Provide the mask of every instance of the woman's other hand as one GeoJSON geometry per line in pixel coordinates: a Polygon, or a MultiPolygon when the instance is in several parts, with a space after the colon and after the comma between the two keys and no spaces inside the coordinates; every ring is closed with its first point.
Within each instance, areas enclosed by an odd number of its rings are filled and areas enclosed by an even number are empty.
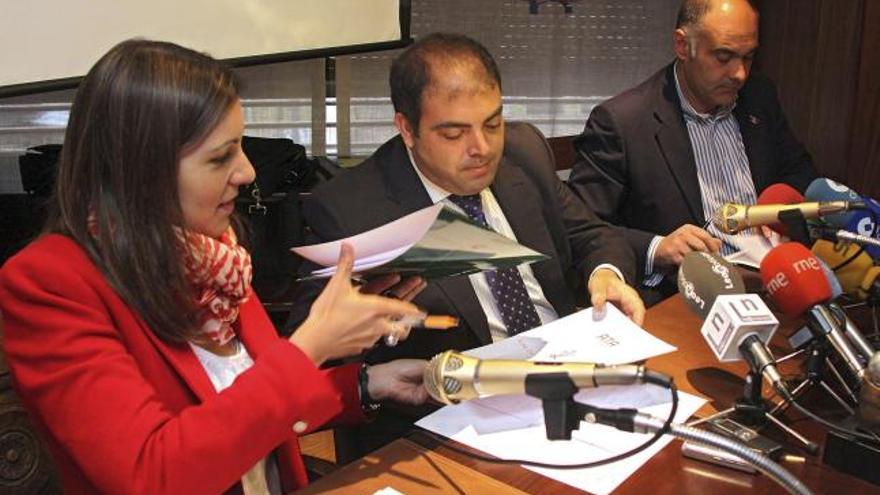
{"type": "Polygon", "coordinates": [[[399,340],[403,340],[409,335],[409,327],[393,322],[403,316],[418,316],[422,314],[416,306],[408,302],[362,293],[351,282],[354,253],[350,245],[343,244],[336,272],[312,306],[308,318],[290,337],[290,341],[299,347],[318,365],[329,359],[339,358],[358,354],[374,345],[377,340],[384,335],[396,334],[399,340]]]}
{"type": "Polygon", "coordinates": [[[410,359],[399,359],[386,363],[371,365],[366,369],[369,376],[368,385],[369,396],[374,400],[378,401],[389,400],[406,404],[417,405],[424,403],[429,395],[423,385],[423,375],[428,362],[424,360],[410,359]]]}

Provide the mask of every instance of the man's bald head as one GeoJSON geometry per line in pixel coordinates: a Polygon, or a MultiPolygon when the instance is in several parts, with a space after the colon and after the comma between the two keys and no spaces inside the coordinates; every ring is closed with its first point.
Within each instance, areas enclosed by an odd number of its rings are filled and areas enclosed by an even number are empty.
{"type": "Polygon", "coordinates": [[[685,28],[698,28],[702,22],[704,17],[711,11],[717,10],[724,10],[732,8],[748,8],[757,15],[757,9],[752,0],[684,0],[681,5],[677,16],[676,29],[685,28]]]}
{"type": "Polygon", "coordinates": [[[442,92],[450,96],[492,88],[502,89],[500,74],[492,56],[480,43],[463,35],[444,33],[433,33],[418,40],[393,61],[390,73],[391,98],[395,111],[405,116],[417,134],[421,115],[422,97],[429,92],[442,92]]]}
{"type": "Polygon", "coordinates": [[[700,113],[712,112],[723,107],[728,107],[736,101],[737,95],[748,77],[758,44],[758,13],[749,0],[684,0],[679,13],[678,25],[673,34],[674,50],[677,58],[676,71],[683,92],[693,107],[700,113]]]}

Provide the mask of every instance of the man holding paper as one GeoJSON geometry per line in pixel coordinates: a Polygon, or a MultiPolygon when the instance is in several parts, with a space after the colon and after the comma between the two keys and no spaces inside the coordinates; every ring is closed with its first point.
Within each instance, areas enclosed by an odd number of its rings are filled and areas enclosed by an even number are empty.
{"type": "MultiPolygon", "coordinates": [[[[598,219],[556,176],[552,153],[539,131],[528,123],[505,124],[502,114],[500,74],[490,54],[477,42],[461,35],[433,34],[418,40],[393,62],[390,78],[396,125],[400,134],[384,144],[362,164],[318,188],[303,203],[307,223],[322,241],[336,240],[371,229],[438,202],[469,216],[472,220],[551,258],[535,264],[431,281],[413,300],[430,314],[446,314],[461,317],[459,328],[447,330],[413,329],[408,340],[395,347],[380,346],[370,353],[367,361],[382,362],[402,356],[428,358],[447,349],[465,350],[496,341],[573,313],[579,294],[584,302],[600,309],[609,300],[639,325],[643,322],[644,306],[636,291],[626,284],[635,278],[635,255],[616,229],[598,219]]],[[[412,291],[415,282],[405,280],[400,291],[412,291]]]]}

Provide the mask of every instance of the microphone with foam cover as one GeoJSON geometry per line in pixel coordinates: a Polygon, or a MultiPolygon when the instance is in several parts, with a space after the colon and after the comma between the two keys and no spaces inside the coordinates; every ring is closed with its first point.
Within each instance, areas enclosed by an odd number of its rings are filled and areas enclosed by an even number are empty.
{"type": "Polygon", "coordinates": [[[668,387],[671,379],[665,375],[651,371],[640,365],[627,365],[607,366],[590,363],[556,363],[519,360],[480,359],[449,350],[433,357],[424,371],[424,385],[430,396],[441,403],[456,404],[463,400],[495,395],[526,394],[530,381],[539,378],[562,381],[578,389],[610,385],[624,385],[642,383],[652,383],[668,387]]]}
{"type": "Polygon", "coordinates": [[[864,301],[870,297],[880,297],[880,284],[877,280],[878,270],[871,256],[864,252],[859,253],[860,247],[854,244],[840,243],[836,244],[825,240],[817,240],[812,247],[813,254],[822,260],[833,270],[836,277],[839,281],[844,292],[851,297],[864,301]]]}
{"type": "MultiPolygon", "coordinates": [[[[863,200],[855,191],[844,185],[827,178],[817,178],[811,182],[805,192],[804,196],[807,201],[823,202],[834,201],[839,201],[856,202],[863,200]]],[[[850,212],[848,213],[830,215],[824,218],[826,222],[833,227],[844,228],[850,221],[856,212],[850,212]]]]}
{"type": "Polygon", "coordinates": [[[763,283],[768,294],[782,312],[791,317],[805,316],[809,327],[815,335],[826,339],[848,367],[859,379],[864,373],[864,366],[859,359],[856,351],[844,332],[831,309],[824,304],[831,299],[832,290],[823,270],[821,263],[808,249],[797,243],[784,243],[771,250],[762,261],[760,270],[763,283]]]}
{"type": "MultiPolygon", "coordinates": [[[[878,222],[880,222],[880,203],[873,199],[865,197],[864,201],[866,209],[854,213],[845,225],[843,230],[847,231],[865,238],[872,239],[876,241],[880,241],[880,228],[878,228],[878,222]]],[[[866,252],[874,259],[880,259],[880,243],[876,242],[860,242],[863,246],[866,252]]]]}
{"type": "Polygon", "coordinates": [[[740,294],[745,292],[745,287],[742,279],[738,274],[735,267],[717,254],[693,251],[685,255],[679,268],[677,278],[679,291],[687,304],[702,320],[706,318],[717,296],[725,294],[740,294]]]}
{"type": "MultiPolygon", "coordinates": [[[[806,200],[801,193],[789,185],[782,183],[776,183],[765,188],[757,198],[757,205],[766,205],[781,204],[785,205],[802,203],[806,200]]],[[[784,223],[780,219],[780,223],[773,223],[767,225],[781,235],[788,236],[789,234],[784,223]]]]}
{"type": "Polygon", "coordinates": [[[880,219],[880,203],[868,197],[862,197],[847,186],[826,178],[817,178],[808,187],[805,196],[808,201],[836,201],[861,202],[866,206],[862,209],[844,214],[836,214],[827,216],[823,219],[831,227],[824,229],[819,228],[814,234],[818,237],[829,240],[854,242],[863,246],[872,258],[880,258],[880,232],[877,228],[877,223],[880,219]]]}

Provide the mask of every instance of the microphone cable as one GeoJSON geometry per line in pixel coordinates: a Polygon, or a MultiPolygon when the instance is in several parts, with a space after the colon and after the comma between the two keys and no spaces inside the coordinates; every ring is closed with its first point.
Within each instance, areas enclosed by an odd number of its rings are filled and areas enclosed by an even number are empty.
{"type": "MultiPolygon", "coordinates": [[[[522,459],[502,459],[483,455],[450,445],[444,445],[443,447],[459,454],[485,462],[496,464],[518,464],[533,467],[557,469],[581,469],[597,467],[613,463],[634,455],[646,449],[658,441],[665,434],[670,432],[679,404],[678,393],[674,381],[670,380],[669,384],[672,400],[670,412],[662,427],[655,432],[652,437],[643,443],[625,452],[607,458],[585,463],[575,464],[560,464],[546,463],[522,459]]],[[[441,440],[445,440],[445,438],[433,432],[427,432],[441,440]]],[[[593,406],[585,406],[589,409],[593,406]]]]}
{"type": "Polygon", "coordinates": [[[789,397],[789,402],[800,412],[812,420],[829,429],[852,438],[868,441],[872,443],[880,442],[880,438],[876,435],[862,433],[858,431],[849,429],[838,425],[817,415],[802,405],[793,397],[789,397]]]}

